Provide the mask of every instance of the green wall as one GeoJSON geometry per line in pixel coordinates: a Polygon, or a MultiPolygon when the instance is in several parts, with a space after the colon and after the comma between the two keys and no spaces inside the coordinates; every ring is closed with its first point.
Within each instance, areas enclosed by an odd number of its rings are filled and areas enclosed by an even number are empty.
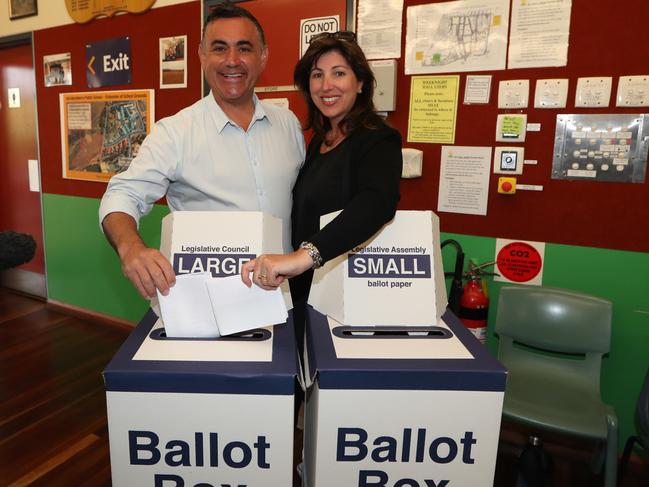
{"type": "MultiPolygon", "coordinates": [[[[543,285],[566,288],[584,292],[611,300],[614,304],[612,346],[610,354],[604,358],[602,392],[605,401],[614,406],[620,419],[620,444],[633,432],[633,411],[643,378],[649,364],[649,254],[593,248],[559,245],[547,243],[545,253],[543,285]]],[[[97,216],[99,203],[97,199],[43,194],[46,261],[49,299],[135,322],[143,315],[148,305],[121,273],[119,260],[99,230],[97,216]]],[[[452,238],[460,242],[467,257],[481,263],[493,260],[496,240],[492,238],[443,233],[442,239],[452,238]]],[[[165,207],[156,206],[152,213],[141,221],[141,230],[145,241],[151,246],[159,247],[160,220],[168,211],[165,207]]],[[[489,282],[491,304],[489,316],[490,329],[495,319],[500,282],[489,282]]],[[[448,246],[444,251],[444,268],[453,270],[454,253],[448,246]]],[[[495,353],[498,340],[489,330],[487,347],[495,353]]]]}
{"type": "MultiPolygon", "coordinates": [[[[91,198],[74,197],[50,194],[43,194],[43,209],[48,299],[84,308],[115,317],[136,322],[140,319],[148,307],[148,302],[141,298],[134,287],[121,273],[120,261],[100,230],[98,219],[99,200],[91,198]]],[[[167,208],[157,205],[151,213],[141,221],[140,227],[143,238],[149,246],[159,247],[160,237],[160,221],[168,212],[167,208]]]]}

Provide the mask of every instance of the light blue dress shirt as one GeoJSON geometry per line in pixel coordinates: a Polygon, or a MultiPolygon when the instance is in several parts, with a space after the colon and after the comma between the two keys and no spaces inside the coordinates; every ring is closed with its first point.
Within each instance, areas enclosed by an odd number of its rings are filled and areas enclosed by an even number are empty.
{"type": "Polygon", "coordinates": [[[292,202],[292,189],[305,156],[304,138],[299,122],[293,113],[288,110],[264,104],[254,97],[255,110],[249,129],[245,130],[229,120],[211,94],[174,115],[156,122],[127,171],[112,177],[100,204],[99,217],[101,222],[109,213],[119,211],[130,215],[137,221],[150,211],[154,203],[166,194],[168,206],[173,211],[262,211],[282,219],[284,252],[291,251],[290,218],[292,202]]]}

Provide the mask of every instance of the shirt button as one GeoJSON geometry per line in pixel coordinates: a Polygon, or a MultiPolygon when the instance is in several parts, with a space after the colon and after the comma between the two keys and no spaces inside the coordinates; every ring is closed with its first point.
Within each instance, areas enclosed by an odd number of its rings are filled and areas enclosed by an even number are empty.
{"type": "Polygon", "coordinates": [[[257,192],[259,196],[263,196],[264,191],[260,189],[257,191],[257,192]]]}

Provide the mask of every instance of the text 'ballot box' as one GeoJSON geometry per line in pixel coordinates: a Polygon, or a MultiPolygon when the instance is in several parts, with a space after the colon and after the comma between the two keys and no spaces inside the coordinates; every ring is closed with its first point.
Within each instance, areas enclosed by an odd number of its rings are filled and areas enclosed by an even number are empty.
{"type": "Polygon", "coordinates": [[[245,335],[212,339],[167,339],[156,315],[150,311],[129,337],[104,371],[106,390],[113,486],[187,487],[197,485],[204,487],[225,485],[253,487],[288,486],[292,484],[293,458],[294,391],[297,372],[295,342],[291,314],[286,325],[256,329],[245,335]]]}
{"type": "Polygon", "coordinates": [[[305,469],[309,487],[441,486],[485,487],[493,484],[501,414],[507,372],[475,339],[451,312],[446,312],[440,322],[430,327],[397,328],[401,334],[391,335],[388,329],[344,326],[311,308],[308,312],[307,337],[307,373],[311,382],[305,417],[305,469]]]}

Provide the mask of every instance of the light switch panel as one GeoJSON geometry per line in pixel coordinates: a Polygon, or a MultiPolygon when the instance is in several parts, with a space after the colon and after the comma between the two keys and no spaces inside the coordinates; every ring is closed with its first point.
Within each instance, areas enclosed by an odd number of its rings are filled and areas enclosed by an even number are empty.
{"type": "Polygon", "coordinates": [[[641,75],[639,76],[622,76],[619,78],[616,102],[616,106],[621,107],[636,107],[649,106],[649,75],[641,75]]]}
{"type": "Polygon", "coordinates": [[[609,107],[612,82],[612,77],[605,77],[599,78],[593,77],[591,78],[578,78],[575,100],[575,107],[595,107],[604,108],[609,107]]]}
{"type": "Polygon", "coordinates": [[[525,79],[526,80],[516,80],[500,81],[498,95],[498,108],[525,108],[528,106],[529,96],[529,80],[525,79]]]}
{"type": "Polygon", "coordinates": [[[534,107],[543,109],[558,108],[566,108],[569,80],[567,79],[540,79],[536,81],[534,103],[534,107]]]}

